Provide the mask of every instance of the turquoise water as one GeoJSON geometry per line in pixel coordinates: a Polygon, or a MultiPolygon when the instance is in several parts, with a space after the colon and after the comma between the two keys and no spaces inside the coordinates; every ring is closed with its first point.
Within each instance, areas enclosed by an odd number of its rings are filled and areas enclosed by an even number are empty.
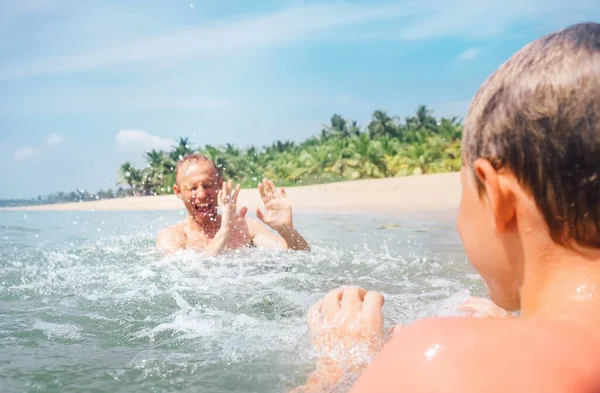
{"type": "Polygon", "coordinates": [[[477,296],[484,294],[480,280],[467,263],[452,221],[433,222],[379,215],[295,214],[296,225],[313,247],[312,253],[290,253],[247,250],[205,260],[188,251],[164,258],[153,247],[158,230],[183,218],[178,212],[10,212],[0,212],[0,391],[6,392],[284,392],[303,382],[312,362],[305,321],[306,309],[331,289],[343,284],[356,284],[385,293],[386,327],[440,311],[449,297],[466,290],[477,296]]]}

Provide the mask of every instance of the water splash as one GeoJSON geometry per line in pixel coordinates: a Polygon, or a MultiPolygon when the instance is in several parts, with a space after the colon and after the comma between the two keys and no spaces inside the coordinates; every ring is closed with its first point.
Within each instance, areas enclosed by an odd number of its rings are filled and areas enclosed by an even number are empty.
{"type": "MultiPolygon", "coordinates": [[[[26,220],[21,214],[3,215],[0,236],[10,239],[0,247],[0,364],[7,365],[0,379],[1,386],[29,386],[29,390],[99,390],[150,391],[195,391],[199,385],[206,392],[286,391],[303,382],[315,359],[305,321],[307,309],[331,289],[347,283],[381,291],[387,299],[384,307],[386,328],[435,312],[430,308],[461,290],[482,290],[471,277],[457,238],[452,243],[453,225],[435,227],[386,217],[297,215],[297,225],[313,246],[312,253],[286,253],[248,249],[221,257],[202,259],[194,252],[180,252],[165,258],[153,248],[157,231],[179,219],[179,213],[64,213],[31,213],[26,220]],[[395,231],[374,231],[382,225],[392,223],[395,231]]],[[[357,347],[345,364],[371,361],[368,353],[357,347]]]]}

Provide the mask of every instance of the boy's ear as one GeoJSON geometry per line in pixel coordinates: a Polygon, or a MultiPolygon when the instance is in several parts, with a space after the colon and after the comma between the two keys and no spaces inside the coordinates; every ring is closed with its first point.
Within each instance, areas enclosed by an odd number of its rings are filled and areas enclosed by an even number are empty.
{"type": "Polygon", "coordinates": [[[476,176],[484,188],[484,192],[487,203],[491,211],[497,231],[503,231],[513,219],[516,213],[515,197],[511,185],[507,178],[507,174],[498,172],[487,159],[477,159],[473,164],[473,168],[476,176]]]}

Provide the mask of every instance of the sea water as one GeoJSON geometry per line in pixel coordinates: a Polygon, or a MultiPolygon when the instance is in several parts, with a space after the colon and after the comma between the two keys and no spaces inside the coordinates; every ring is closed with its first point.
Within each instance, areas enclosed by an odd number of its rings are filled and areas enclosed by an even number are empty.
{"type": "Polygon", "coordinates": [[[429,315],[452,312],[452,307],[470,294],[482,296],[485,292],[479,278],[468,264],[452,220],[419,220],[385,215],[317,213],[295,213],[295,225],[311,244],[312,252],[287,252],[251,249],[234,252],[214,258],[202,258],[190,251],[165,257],[153,247],[157,231],[184,218],[181,212],[0,212],[0,391],[10,392],[285,392],[303,383],[313,364],[305,317],[308,308],[330,290],[344,284],[355,284],[384,293],[385,328],[429,315]]]}

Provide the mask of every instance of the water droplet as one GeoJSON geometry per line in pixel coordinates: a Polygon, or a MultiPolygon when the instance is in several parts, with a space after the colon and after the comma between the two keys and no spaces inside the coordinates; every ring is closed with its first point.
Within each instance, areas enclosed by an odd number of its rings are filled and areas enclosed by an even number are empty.
{"type": "Polygon", "coordinates": [[[73,225],[77,225],[77,221],[73,221],[72,223],[73,225]]]}
{"type": "Polygon", "coordinates": [[[131,175],[129,171],[126,171],[125,174],[126,177],[130,177],[130,175],[131,175]]]}
{"type": "Polygon", "coordinates": [[[27,215],[25,213],[24,215],[24,219],[27,219],[27,215]]]}

